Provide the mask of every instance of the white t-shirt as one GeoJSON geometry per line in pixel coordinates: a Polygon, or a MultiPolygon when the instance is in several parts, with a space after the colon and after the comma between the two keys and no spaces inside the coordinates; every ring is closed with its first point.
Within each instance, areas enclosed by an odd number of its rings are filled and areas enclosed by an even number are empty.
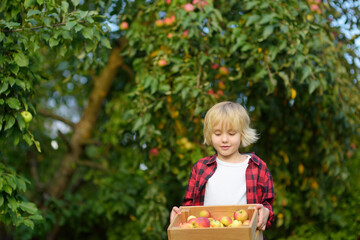
{"type": "Polygon", "coordinates": [[[204,203],[204,205],[232,205],[247,204],[246,191],[246,179],[245,175],[248,164],[251,155],[247,155],[248,157],[246,160],[240,163],[230,163],[222,161],[217,158],[217,168],[214,174],[208,180],[206,184],[204,203]]]}

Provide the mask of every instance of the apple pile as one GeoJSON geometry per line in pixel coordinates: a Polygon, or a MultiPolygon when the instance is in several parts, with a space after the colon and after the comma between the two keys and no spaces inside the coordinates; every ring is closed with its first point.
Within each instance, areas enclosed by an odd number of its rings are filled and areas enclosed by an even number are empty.
{"type": "Polygon", "coordinates": [[[199,216],[190,215],[185,223],[180,223],[180,228],[209,228],[224,227],[233,227],[246,226],[250,225],[249,215],[247,211],[243,209],[237,209],[233,214],[233,216],[221,216],[218,218],[213,218],[208,210],[204,210],[200,211],[199,216]]]}

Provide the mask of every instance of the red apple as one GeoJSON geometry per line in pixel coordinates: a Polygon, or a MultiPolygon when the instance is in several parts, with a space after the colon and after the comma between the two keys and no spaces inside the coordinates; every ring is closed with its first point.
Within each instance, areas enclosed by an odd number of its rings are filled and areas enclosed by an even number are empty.
{"type": "Polygon", "coordinates": [[[224,216],[220,218],[220,222],[225,226],[227,226],[231,224],[232,223],[232,219],[228,216],[224,216]]]}
{"type": "Polygon", "coordinates": [[[218,90],[217,93],[217,95],[222,96],[224,95],[224,92],[222,90],[218,90]]]}
{"type": "Polygon", "coordinates": [[[236,210],[234,213],[234,219],[238,220],[243,222],[248,219],[248,215],[247,211],[243,209],[238,209],[240,210],[236,210]]]}
{"type": "Polygon", "coordinates": [[[120,29],[123,30],[124,30],[128,29],[129,25],[127,22],[122,22],[120,25],[120,29]]]}
{"type": "Polygon", "coordinates": [[[196,220],[192,222],[192,224],[194,228],[203,228],[210,227],[210,222],[208,218],[204,217],[199,217],[195,219],[196,220]]]}
{"type": "Polygon", "coordinates": [[[152,156],[156,156],[160,153],[159,152],[157,148],[153,148],[149,150],[149,154],[152,156]]]}
{"type": "Polygon", "coordinates": [[[158,62],[158,65],[161,67],[168,65],[167,64],[166,60],[162,59],[161,58],[158,62]]]}
{"type": "Polygon", "coordinates": [[[180,223],[179,227],[182,228],[193,228],[193,225],[191,223],[185,222],[187,223],[180,223]]]}
{"type": "Polygon", "coordinates": [[[219,72],[221,76],[222,75],[225,76],[229,74],[229,70],[224,66],[223,66],[219,68],[219,72]]]}
{"type": "Polygon", "coordinates": [[[223,90],[227,87],[226,86],[223,81],[220,81],[218,84],[219,89],[223,90]]]}
{"type": "Polygon", "coordinates": [[[194,11],[194,6],[190,3],[188,3],[184,5],[184,9],[187,13],[188,12],[194,11]]]}
{"type": "Polygon", "coordinates": [[[321,10],[319,6],[316,4],[311,4],[310,6],[310,10],[313,12],[318,12],[316,13],[321,14],[321,10]]]}
{"type": "Polygon", "coordinates": [[[173,37],[173,33],[169,33],[167,36],[168,39],[169,37],[169,39],[173,37]]]}
{"type": "Polygon", "coordinates": [[[165,2],[168,6],[171,2],[171,0],[165,0],[165,2]]]}
{"type": "Polygon", "coordinates": [[[245,220],[243,223],[243,225],[250,225],[250,220],[248,219],[249,220],[245,220]]]}
{"type": "Polygon", "coordinates": [[[186,38],[188,37],[189,30],[185,30],[183,33],[183,37],[186,38]]]}
{"type": "Polygon", "coordinates": [[[210,95],[214,95],[214,91],[210,89],[211,90],[209,90],[206,92],[210,95]]]}
{"type": "Polygon", "coordinates": [[[220,66],[219,65],[214,63],[215,64],[212,64],[211,68],[215,70],[216,69],[220,66]]]}
{"type": "Polygon", "coordinates": [[[165,18],[163,21],[164,24],[168,26],[172,24],[172,23],[170,18],[165,18]]]}
{"type": "Polygon", "coordinates": [[[203,210],[201,211],[200,211],[199,215],[200,217],[204,217],[209,218],[211,215],[209,211],[207,210],[203,210]]]}
{"type": "Polygon", "coordinates": [[[191,215],[187,218],[187,222],[190,222],[193,218],[195,221],[196,217],[197,216],[191,215]]]}

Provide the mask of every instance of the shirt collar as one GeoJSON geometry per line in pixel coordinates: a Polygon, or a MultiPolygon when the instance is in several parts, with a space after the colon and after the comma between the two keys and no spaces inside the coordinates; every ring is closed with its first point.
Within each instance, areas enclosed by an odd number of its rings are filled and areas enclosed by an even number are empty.
{"type": "MultiPolygon", "coordinates": [[[[259,165],[259,161],[257,157],[254,153],[254,152],[249,154],[252,156],[250,157],[249,162],[252,161],[257,165],[259,165]]],[[[209,165],[214,164],[216,161],[217,154],[210,156],[208,162],[205,164],[209,165]]]]}

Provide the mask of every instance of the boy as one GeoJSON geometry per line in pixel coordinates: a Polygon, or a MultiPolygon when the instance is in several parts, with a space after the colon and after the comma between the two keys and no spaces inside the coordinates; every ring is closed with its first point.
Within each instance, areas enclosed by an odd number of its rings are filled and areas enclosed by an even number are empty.
{"type": "MultiPolygon", "coordinates": [[[[265,163],[257,156],[254,153],[244,154],[239,153],[239,147],[246,147],[255,142],[258,138],[255,130],[250,127],[250,119],[247,112],[240,104],[231,102],[222,102],[213,106],[207,113],[205,117],[203,133],[205,138],[204,143],[213,146],[217,153],[214,155],[201,159],[195,163],[192,169],[183,203],[184,206],[194,205],[224,205],[255,204],[259,211],[258,229],[263,230],[269,228],[274,219],[274,214],[272,208],[272,204],[274,200],[274,193],[272,177],[265,163]]],[[[180,214],[180,209],[177,207],[173,207],[170,217],[171,222],[176,214],[180,214]]]]}

